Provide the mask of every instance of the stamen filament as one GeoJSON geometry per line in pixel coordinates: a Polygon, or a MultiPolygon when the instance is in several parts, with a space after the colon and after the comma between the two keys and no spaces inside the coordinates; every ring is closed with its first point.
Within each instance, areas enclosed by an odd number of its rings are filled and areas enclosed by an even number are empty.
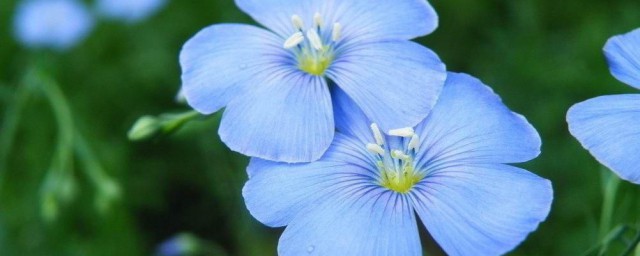
{"type": "Polygon", "coordinates": [[[415,133],[413,129],[414,128],[409,127],[405,127],[407,128],[395,129],[389,131],[389,135],[394,136],[409,138],[411,138],[415,133]]]}
{"type": "Polygon", "coordinates": [[[283,46],[285,49],[289,49],[294,47],[298,45],[304,41],[304,34],[303,36],[302,32],[296,32],[290,37],[286,40],[283,46]]]}
{"type": "Polygon", "coordinates": [[[411,139],[408,145],[408,149],[411,150],[417,150],[419,148],[420,144],[420,140],[417,134],[414,134],[411,138],[411,139]]]}
{"type": "Polygon", "coordinates": [[[377,144],[381,146],[384,145],[384,139],[380,130],[377,124],[376,123],[372,123],[370,127],[374,135],[374,136],[376,143],[377,144]]]}
{"type": "Polygon", "coordinates": [[[337,41],[340,39],[342,27],[341,24],[336,22],[333,27],[332,34],[332,41],[336,42],[337,41]]]}
{"type": "Polygon", "coordinates": [[[318,12],[317,11],[314,15],[314,26],[317,28],[321,28],[323,24],[323,19],[320,13],[318,12]]]}
{"type": "Polygon", "coordinates": [[[293,15],[291,18],[293,25],[297,30],[302,30],[304,27],[304,23],[302,19],[299,15],[293,15]]]}
{"type": "Polygon", "coordinates": [[[384,155],[385,151],[381,146],[376,144],[370,143],[369,142],[366,146],[367,150],[368,150],[373,153],[377,154],[381,156],[384,155]]]}
{"type": "Polygon", "coordinates": [[[307,38],[314,49],[319,51],[323,48],[322,42],[318,34],[315,29],[311,29],[307,31],[307,38]]]}

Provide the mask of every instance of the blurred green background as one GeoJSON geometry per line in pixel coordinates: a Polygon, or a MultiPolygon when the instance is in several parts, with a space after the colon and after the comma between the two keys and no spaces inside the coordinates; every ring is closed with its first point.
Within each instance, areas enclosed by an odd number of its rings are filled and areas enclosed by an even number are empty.
{"type": "MultiPolygon", "coordinates": [[[[121,198],[103,208],[94,206],[99,193],[82,163],[76,158],[71,173],[78,192],[67,202],[60,202],[58,216],[52,219],[43,216],[42,191],[56,148],[57,129],[51,108],[41,93],[33,93],[26,99],[5,168],[0,170],[0,255],[154,255],[162,242],[180,233],[194,234],[181,240],[199,244],[203,255],[275,255],[277,240],[282,229],[270,229],[257,222],[248,213],[241,198],[241,188],[246,179],[246,158],[230,151],[220,142],[216,132],[220,114],[190,123],[176,134],[140,142],[128,142],[127,131],[139,116],[189,109],[173,100],[180,85],[180,69],[177,56],[182,44],[199,30],[213,23],[253,23],[230,0],[190,1],[172,1],[156,15],[143,22],[131,25],[110,21],[101,21],[91,35],[72,51],[60,54],[31,53],[12,40],[12,21],[16,0],[2,0],[0,5],[0,87],[1,133],[7,133],[6,124],[26,74],[35,58],[46,58],[50,64],[49,74],[56,79],[70,106],[77,131],[84,136],[105,172],[120,184],[121,198]]],[[[601,50],[608,37],[640,27],[640,2],[636,0],[601,1],[597,0],[438,0],[432,2],[440,16],[440,27],[433,35],[417,40],[437,52],[450,70],[472,74],[491,86],[513,110],[526,116],[543,136],[542,156],[522,166],[553,181],[555,199],[550,216],[512,255],[579,255],[596,245],[606,231],[599,230],[603,193],[603,178],[606,174],[597,163],[568,133],[565,118],[566,110],[573,104],[598,95],[634,92],[631,88],[615,80],[609,73],[601,50]]],[[[613,205],[612,228],[621,222],[637,227],[640,215],[639,189],[623,181],[613,205]]],[[[613,241],[610,256],[622,251],[625,242],[613,241]]],[[[424,240],[432,254],[438,254],[432,243],[424,240]]],[[[632,230],[623,237],[630,240],[634,234],[632,230]]]]}

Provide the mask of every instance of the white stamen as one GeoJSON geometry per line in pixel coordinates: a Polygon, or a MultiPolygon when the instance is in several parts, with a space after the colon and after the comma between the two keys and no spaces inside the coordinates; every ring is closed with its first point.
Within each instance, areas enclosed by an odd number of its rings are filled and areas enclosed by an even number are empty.
{"type": "Polygon", "coordinates": [[[418,135],[414,134],[411,138],[411,139],[408,145],[408,149],[411,150],[417,150],[419,148],[420,144],[420,140],[418,135]]]}
{"type": "Polygon", "coordinates": [[[388,132],[388,134],[394,136],[410,138],[411,137],[415,134],[414,130],[410,127],[408,127],[404,128],[391,130],[388,132]]]}
{"type": "Polygon", "coordinates": [[[384,139],[380,130],[377,124],[376,123],[372,123],[370,127],[374,135],[375,140],[377,145],[384,145],[384,139]]]}
{"type": "Polygon", "coordinates": [[[307,37],[313,48],[317,50],[321,50],[322,48],[322,42],[320,38],[315,29],[309,29],[307,32],[307,37]]]}
{"type": "Polygon", "coordinates": [[[366,146],[367,150],[368,150],[373,153],[375,153],[379,155],[384,155],[385,152],[383,148],[379,145],[371,143],[368,143],[366,146]]]}
{"type": "Polygon", "coordinates": [[[323,19],[320,13],[318,12],[317,11],[314,15],[314,23],[315,27],[319,27],[318,28],[322,27],[323,23],[323,19]]]}
{"type": "Polygon", "coordinates": [[[332,32],[332,39],[334,42],[339,40],[339,39],[341,35],[341,31],[342,27],[340,23],[334,23],[333,29],[332,32]]]}
{"type": "Polygon", "coordinates": [[[298,45],[304,41],[304,34],[303,36],[302,32],[296,32],[290,37],[286,40],[283,46],[285,49],[289,49],[294,47],[298,45]]]}
{"type": "Polygon", "coordinates": [[[304,23],[302,19],[299,15],[293,15],[291,18],[293,24],[296,29],[300,30],[304,27],[304,23]]]}
{"type": "Polygon", "coordinates": [[[393,150],[391,154],[392,157],[397,159],[404,160],[406,160],[405,161],[410,159],[410,156],[407,155],[402,152],[403,151],[397,150],[393,150]]]}

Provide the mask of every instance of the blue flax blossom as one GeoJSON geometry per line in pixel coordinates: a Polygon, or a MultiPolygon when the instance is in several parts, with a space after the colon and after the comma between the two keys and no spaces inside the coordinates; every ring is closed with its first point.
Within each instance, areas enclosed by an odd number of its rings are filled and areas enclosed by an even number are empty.
{"type": "Polygon", "coordinates": [[[422,255],[415,212],[439,245],[450,255],[495,255],[507,252],[516,246],[547,217],[552,199],[552,190],[550,182],[527,171],[506,164],[526,161],[538,156],[541,142],[536,130],[521,116],[510,111],[491,90],[476,79],[467,75],[450,73],[439,100],[427,118],[415,127],[393,130],[386,136],[340,91],[335,92],[337,124],[338,131],[332,144],[325,155],[318,161],[304,164],[285,164],[253,158],[247,168],[250,178],[243,190],[246,205],[253,216],[266,225],[274,227],[287,226],[279,241],[278,255],[422,255]]]}
{"type": "MultiPolygon", "coordinates": [[[[626,95],[613,95],[597,97],[574,105],[568,112],[567,117],[571,134],[578,139],[585,148],[601,163],[612,170],[620,177],[633,183],[640,184],[640,159],[637,154],[640,150],[640,95],[628,94],[626,95]]],[[[605,45],[604,52],[613,76],[625,83],[636,88],[640,88],[640,28],[629,33],[612,37],[605,45]]]]}
{"type": "Polygon", "coordinates": [[[402,127],[412,126],[424,119],[434,104],[447,76],[444,65],[433,51],[408,40],[432,32],[437,26],[437,15],[431,6],[424,0],[236,0],[236,4],[268,30],[249,25],[233,24],[212,25],[199,32],[185,44],[180,55],[182,71],[183,92],[189,105],[203,114],[210,114],[226,106],[219,130],[220,137],[232,150],[248,155],[269,160],[289,162],[306,162],[317,160],[331,144],[335,129],[330,87],[336,86],[345,91],[370,119],[378,123],[383,132],[402,127]]]}
{"type": "Polygon", "coordinates": [[[82,3],[75,0],[27,0],[18,6],[16,12],[14,19],[14,31],[16,39],[25,46],[31,48],[49,48],[57,50],[65,50],[76,45],[76,44],[87,36],[94,26],[94,20],[86,8],[82,3]]]}
{"type": "Polygon", "coordinates": [[[150,16],[158,11],[167,4],[167,0],[97,0],[97,8],[100,13],[107,18],[116,19],[131,23],[138,22],[150,16]]]}

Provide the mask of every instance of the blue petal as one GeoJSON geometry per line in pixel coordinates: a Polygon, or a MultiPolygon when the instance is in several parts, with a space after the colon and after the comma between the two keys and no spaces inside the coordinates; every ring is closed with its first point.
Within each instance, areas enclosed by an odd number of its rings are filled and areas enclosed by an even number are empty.
{"type": "Polygon", "coordinates": [[[640,28],[626,34],[612,37],[606,44],[604,48],[604,52],[610,67],[611,73],[619,80],[631,86],[638,88],[640,88],[640,28]]]}
{"type": "Polygon", "coordinates": [[[34,0],[32,1],[24,1],[17,9],[14,22],[16,39],[26,46],[34,48],[52,48],[58,50],[65,50],[75,45],[87,36],[94,26],[94,21],[88,10],[79,2],[72,0],[34,0]]]}
{"type": "Polygon", "coordinates": [[[287,38],[296,31],[290,18],[294,15],[299,15],[307,26],[313,25],[313,17],[316,12],[320,12],[324,10],[322,1],[310,0],[235,0],[237,6],[243,11],[251,16],[254,20],[283,37],[287,38]]]}
{"type": "Polygon", "coordinates": [[[327,10],[334,15],[334,20],[341,23],[343,26],[344,41],[357,40],[378,40],[401,39],[411,39],[432,33],[438,27],[438,17],[432,6],[425,0],[384,0],[372,1],[350,0],[337,0],[333,1],[329,1],[327,10]]]}
{"type": "Polygon", "coordinates": [[[461,165],[439,170],[430,174],[420,183],[415,186],[411,196],[412,202],[422,221],[433,237],[448,255],[501,255],[511,250],[524,240],[529,233],[535,230],[540,222],[544,221],[549,212],[553,196],[550,182],[524,170],[501,164],[485,165],[461,165]]]}
{"type": "Polygon", "coordinates": [[[180,62],[182,69],[182,83],[184,95],[191,106],[198,111],[204,114],[216,112],[249,86],[261,87],[272,73],[276,73],[292,69],[286,64],[292,60],[283,49],[279,38],[271,32],[253,26],[234,24],[223,24],[208,27],[202,30],[188,41],[184,45],[180,55],[180,62]]]}
{"type": "Polygon", "coordinates": [[[287,225],[300,212],[308,206],[317,204],[324,201],[328,195],[332,194],[339,190],[362,183],[364,170],[352,166],[348,164],[323,161],[301,164],[291,164],[272,162],[256,158],[252,158],[247,170],[250,177],[243,189],[243,196],[247,207],[251,214],[262,223],[274,227],[287,225]]]}
{"type": "Polygon", "coordinates": [[[358,138],[362,142],[366,143],[375,142],[373,135],[371,128],[370,129],[371,122],[362,111],[343,90],[336,86],[332,86],[331,91],[334,109],[334,113],[336,129],[341,133],[349,136],[358,138]]]}
{"type": "Polygon", "coordinates": [[[278,254],[283,256],[312,255],[342,255],[367,256],[371,255],[400,256],[417,256],[422,255],[415,216],[411,205],[405,196],[379,188],[353,187],[341,190],[335,190],[324,202],[313,207],[308,207],[297,215],[287,227],[280,239],[278,249],[278,254]]]}
{"type": "Polygon", "coordinates": [[[349,95],[352,99],[372,121],[376,123],[385,131],[398,128],[413,127],[425,118],[435,103],[446,79],[445,67],[436,54],[421,45],[407,41],[390,41],[386,42],[357,44],[342,50],[327,71],[327,76],[349,95]]]}
{"type": "Polygon", "coordinates": [[[291,24],[291,15],[299,15],[309,27],[313,22],[312,17],[317,12],[323,16],[325,23],[330,25],[336,22],[342,23],[344,39],[357,40],[374,39],[378,40],[393,39],[409,39],[428,34],[435,30],[438,25],[438,18],[433,8],[424,0],[383,0],[373,1],[351,0],[252,0],[236,0],[236,4],[245,12],[249,14],[253,19],[282,36],[287,37],[296,31],[291,24]]]}
{"type": "Polygon", "coordinates": [[[510,111],[493,91],[477,79],[465,74],[449,73],[446,84],[438,102],[427,119],[415,128],[416,132],[421,138],[421,145],[419,149],[417,166],[427,169],[441,167],[458,164],[462,162],[479,163],[510,163],[523,162],[536,157],[540,152],[541,140],[535,129],[529,124],[525,118],[510,111]]]}
{"type": "Polygon", "coordinates": [[[233,150],[249,156],[262,158],[267,160],[287,162],[309,162],[319,159],[329,146],[333,138],[335,129],[330,92],[324,78],[304,74],[294,70],[286,72],[273,73],[265,80],[245,91],[243,95],[231,101],[228,105],[223,116],[219,130],[219,134],[223,142],[233,150]]]}
{"type": "Polygon", "coordinates": [[[640,95],[616,95],[614,96],[602,96],[574,105],[569,111],[567,117],[571,134],[578,139],[581,143],[598,161],[612,170],[622,178],[640,185],[640,159],[637,154],[640,150],[640,105],[640,95]]]}

